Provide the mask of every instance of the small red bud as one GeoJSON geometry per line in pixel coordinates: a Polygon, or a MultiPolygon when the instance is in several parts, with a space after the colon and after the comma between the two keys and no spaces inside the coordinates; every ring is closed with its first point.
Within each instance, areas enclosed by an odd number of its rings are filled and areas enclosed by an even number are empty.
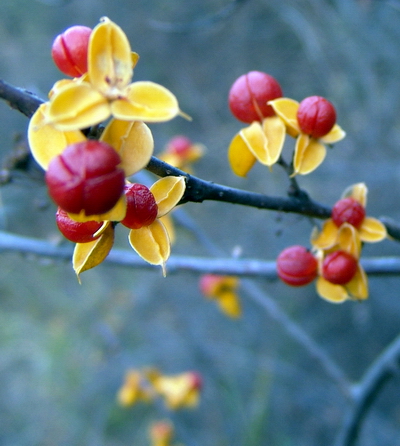
{"type": "Polygon", "coordinates": [[[317,96],[306,97],[300,104],[297,114],[298,123],[302,132],[314,138],[319,138],[328,134],[333,127],[336,121],[336,112],[334,106],[325,98],[317,96]]]}
{"type": "Polygon", "coordinates": [[[51,52],[53,60],[57,66],[63,73],[73,77],[79,77],[87,72],[88,46],[90,36],[92,29],[85,26],[72,26],[56,37],[53,43],[51,52]]]}
{"type": "Polygon", "coordinates": [[[347,284],[354,276],[357,270],[358,263],[356,258],[348,252],[342,250],[338,250],[331,253],[326,256],[323,262],[322,267],[322,274],[325,279],[330,282],[334,284],[343,285],[347,284]]]}
{"type": "Polygon", "coordinates": [[[125,186],[125,194],[127,202],[127,209],[125,218],[121,222],[122,224],[131,229],[138,229],[144,226],[149,226],[156,219],[158,211],[158,207],[154,197],[149,188],[141,184],[134,183],[125,186]]]}
{"type": "Polygon", "coordinates": [[[56,215],[56,223],[61,233],[69,240],[76,243],[85,243],[93,241],[101,236],[92,236],[102,227],[102,222],[91,221],[85,222],[78,222],[70,218],[67,213],[62,208],[58,208],[56,215]]]}
{"type": "Polygon", "coordinates": [[[233,115],[239,120],[246,123],[251,123],[254,121],[262,121],[263,119],[274,115],[274,111],[271,106],[267,105],[267,101],[282,97],[282,91],[278,82],[271,76],[265,73],[257,71],[252,71],[241,76],[235,81],[230,90],[228,99],[230,109],[233,115]]]}
{"type": "Polygon", "coordinates": [[[77,214],[84,211],[87,216],[106,213],[113,208],[123,193],[125,181],[124,170],[118,167],[121,160],[117,152],[109,145],[103,142],[94,140],[89,140],[69,145],[62,153],[51,160],[46,173],[46,181],[50,195],[57,205],[67,212],[77,214]]]}
{"type": "Polygon", "coordinates": [[[310,283],[317,277],[318,262],[312,253],[304,247],[299,245],[294,245],[283,250],[279,255],[277,259],[277,272],[280,279],[287,284],[293,286],[302,286],[310,283]]]}
{"type": "Polygon", "coordinates": [[[332,210],[332,219],[337,227],[339,227],[346,222],[358,229],[361,225],[366,215],[364,207],[358,201],[351,197],[348,197],[337,201],[332,210]]]}

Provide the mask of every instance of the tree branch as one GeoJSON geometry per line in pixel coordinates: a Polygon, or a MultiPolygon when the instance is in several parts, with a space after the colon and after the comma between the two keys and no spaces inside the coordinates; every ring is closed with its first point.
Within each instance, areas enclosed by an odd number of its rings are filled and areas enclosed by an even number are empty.
{"type": "Polygon", "coordinates": [[[37,109],[44,101],[32,93],[24,89],[18,88],[11,85],[0,79],[0,97],[8,103],[10,107],[17,110],[29,118],[32,116],[37,109]]]}
{"type": "MultiPolygon", "coordinates": [[[[198,273],[207,273],[211,272],[217,274],[265,278],[271,280],[277,280],[275,261],[266,261],[254,259],[219,258],[184,256],[172,256],[167,261],[167,273],[171,274],[181,271],[188,271],[198,273]]],[[[0,231],[0,252],[17,252],[23,254],[33,254],[37,256],[70,260],[73,252],[73,245],[69,242],[59,245],[43,240],[17,235],[4,231],[0,231]]],[[[400,257],[389,257],[387,258],[365,258],[360,261],[368,275],[391,274],[396,275],[400,273],[400,257]]],[[[105,260],[106,263],[137,268],[157,269],[159,268],[149,264],[140,258],[131,250],[113,248],[105,260]]]]}
{"type": "Polygon", "coordinates": [[[361,381],[353,387],[355,403],[351,408],[345,418],[345,421],[337,439],[336,446],[352,446],[356,444],[363,422],[369,410],[385,384],[394,377],[399,375],[400,359],[400,334],[394,340],[375,360],[370,367],[366,370],[361,381]]]}
{"type": "MultiPolygon", "coordinates": [[[[318,203],[309,198],[308,194],[304,191],[295,188],[291,192],[291,196],[287,197],[273,197],[258,193],[251,192],[233,188],[200,179],[170,165],[154,157],[152,157],[146,169],[155,174],[161,177],[172,175],[184,176],[186,179],[186,190],[181,203],[192,202],[202,202],[206,200],[210,200],[255,207],[255,208],[294,213],[322,219],[331,217],[331,208],[318,203]]],[[[0,97],[8,102],[12,108],[16,109],[30,118],[43,101],[33,94],[23,89],[17,88],[1,80],[0,81],[0,97]]],[[[393,232],[393,237],[400,240],[400,234],[393,232]]]]}

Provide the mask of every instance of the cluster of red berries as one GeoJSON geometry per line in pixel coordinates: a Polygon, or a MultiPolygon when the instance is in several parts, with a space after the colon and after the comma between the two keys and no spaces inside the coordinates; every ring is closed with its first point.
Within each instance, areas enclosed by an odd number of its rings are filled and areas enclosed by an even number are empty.
{"type": "MultiPolygon", "coordinates": [[[[68,213],[77,214],[84,212],[86,216],[103,214],[111,210],[124,193],[127,205],[126,216],[120,223],[131,229],[137,229],[151,224],[157,217],[158,208],[154,196],[146,186],[139,184],[126,184],[124,171],[120,166],[121,158],[114,148],[104,142],[95,140],[88,140],[67,146],[63,152],[50,161],[46,175],[46,181],[50,196],[58,206],[56,217],[56,222],[59,229],[66,238],[76,243],[85,243],[90,242],[100,237],[103,223],[96,221],[78,222],[69,217],[68,213]]],[[[73,26],[57,36],[52,45],[52,56],[56,65],[64,74],[74,77],[82,76],[87,72],[88,48],[91,29],[84,26],[73,26]]]]}
{"type": "MultiPolygon", "coordinates": [[[[266,118],[274,115],[274,111],[268,103],[270,101],[282,97],[282,91],[281,87],[274,77],[268,74],[257,71],[252,71],[239,77],[232,86],[229,92],[228,100],[230,109],[233,115],[239,120],[246,123],[251,123],[254,121],[261,121],[266,118]]],[[[328,134],[333,127],[336,121],[336,112],[334,106],[325,98],[318,96],[313,96],[305,98],[300,104],[297,114],[298,124],[302,132],[314,138],[319,138],[328,134]]]]}
{"type": "MultiPolygon", "coordinates": [[[[158,211],[158,207],[153,194],[145,185],[134,183],[125,184],[123,192],[125,195],[127,205],[125,218],[120,223],[130,229],[138,229],[144,226],[149,226],[156,219],[158,211]]],[[[63,208],[59,207],[56,214],[56,222],[60,231],[67,239],[76,243],[86,243],[96,240],[101,234],[100,229],[104,223],[95,221],[78,222],[69,217],[68,213],[63,208]]]]}
{"type": "MultiPolygon", "coordinates": [[[[293,286],[300,286],[310,284],[320,273],[324,279],[334,284],[344,285],[351,281],[357,270],[358,261],[353,255],[343,250],[336,250],[327,254],[324,258],[320,267],[316,256],[305,247],[296,245],[287,248],[281,252],[277,259],[277,273],[281,280],[287,284],[293,286]]],[[[334,223],[338,228],[343,224],[348,223],[358,229],[361,225],[365,217],[365,209],[358,201],[353,198],[349,197],[340,200],[334,205],[331,216],[334,223]]]]}

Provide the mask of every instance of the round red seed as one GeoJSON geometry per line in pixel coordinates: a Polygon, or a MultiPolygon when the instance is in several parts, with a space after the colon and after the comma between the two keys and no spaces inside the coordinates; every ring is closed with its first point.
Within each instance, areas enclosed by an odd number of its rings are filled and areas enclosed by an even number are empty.
{"type": "Polygon", "coordinates": [[[125,193],[127,204],[126,216],[121,222],[122,224],[131,229],[138,229],[144,226],[149,226],[156,219],[158,211],[158,207],[153,194],[151,192],[147,187],[141,184],[134,183],[125,186],[125,193]]]}
{"type": "Polygon", "coordinates": [[[78,243],[85,243],[93,241],[101,236],[92,236],[102,227],[102,222],[91,221],[85,222],[78,222],[70,218],[68,214],[62,208],[58,208],[56,215],[56,223],[58,228],[65,238],[73,242],[78,243]]]}
{"type": "Polygon", "coordinates": [[[53,43],[51,52],[53,60],[57,66],[63,73],[73,77],[78,77],[86,73],[88,68],[88,48],[90,35],[92,31],[91,28],[84,26],[72,26],[56,37],[53,43]]]}
{"type": "Polygon", "coordinates": [[[319,138],[328,134],[333,127],[336,121],[336,112],[334,106],[325,98],[317,96],[306,97],[300,104],[297,114],[298,123],[302,132],[314,138],[319,138]]]}
{"type": "Polygon", "coordinates": [[[230,110],[235,117],[239,120],[246,123],[251,123],[254,121],[262,121],[263,119],[274,115],[274,111],[271,106],[267,105],[268,101],[278,98],[282,96],[282,90],[278,82],[271,75],[257,71],[252,71],[241,76],[235,81],[230,90],[228,98],[230,110]]]}
{"type": "Polygon", "coordinates": [[[358,201],[351,197],[348,197],[337,201],[332,210],[332,219],[337,227],[340,227],[342,224],[347,222],[356,228],[360,227],[366,215],[364,207],[358,201]]]}
{"type": "Polygon", "coordinates": [[[294,245],[283,250],[279,255],[277,259],[277,272],[280,279],[287,284],[293,286],[301,286],[309,284],[316,278],[318,269],[318,262],[312,253],[305,247],[298,245],[294,245]]]}
{"type": "Polygon", "coordinates": [[[322,267],[322,276],[328,281],[334,284],[344,285],[351,281],[355,274],[357,270],[358,264],[357,260],[354,256],[347,252],[342,250],[338,250],[331,253],[326,256],[323,262],[322,267]]]}
{"type": "Polygon", "coordinates": [[[125,181],[124,171],[119,166],[121,159],[113,147],[103,142],[94,140],[88,140],[68,146],[62,153],[51,160],[46,173],[46,178],[49,194],[56,204],[69,213],[79,214],[82,210],[87,216],[106,213],[113,208],[123,193],[125,181]]]}

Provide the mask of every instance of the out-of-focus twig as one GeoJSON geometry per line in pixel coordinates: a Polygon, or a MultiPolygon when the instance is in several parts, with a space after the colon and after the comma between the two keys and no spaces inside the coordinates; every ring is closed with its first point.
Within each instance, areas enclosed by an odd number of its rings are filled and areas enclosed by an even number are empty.
{"type": "MultiPolygon", "coordinates": [[[[276,265],[275,261],[269,261],[253,259],[245,259],[225,257],[215,258],[171,255],[167,263],[167,274],[184,271],[199,273],[210,273],[263,278],[269,280],[277,280],[276,265]]],[[[69,242],[62,244],[57,244],[44,240],[18,235],[4,231],[0,231],[0,252],[15,252],[23,254],[33,254],[38,256],[59,259],[71,259],[73,248],[69,242]]],[[[400,257],[390,257],[386,258],[365,258],[360,261],[368,275],[391,274],[396,275],[400,273],[400,257]]],[[[140,258],[131,250],[113,248],[104,262],[127,267],[157,269],[140,258]]]]}
{"type": "Polygon", "coordinates": [[[358,438],[364,420],[369,410],[375,401],[384,385],[392,378],[399,375],[400,365],[400,334],[385,349],[365,372],[360,382],[353,386],[353,404],[346,415],[341,431],[339,433],[335,446],[354,446],[358,438]]]}

